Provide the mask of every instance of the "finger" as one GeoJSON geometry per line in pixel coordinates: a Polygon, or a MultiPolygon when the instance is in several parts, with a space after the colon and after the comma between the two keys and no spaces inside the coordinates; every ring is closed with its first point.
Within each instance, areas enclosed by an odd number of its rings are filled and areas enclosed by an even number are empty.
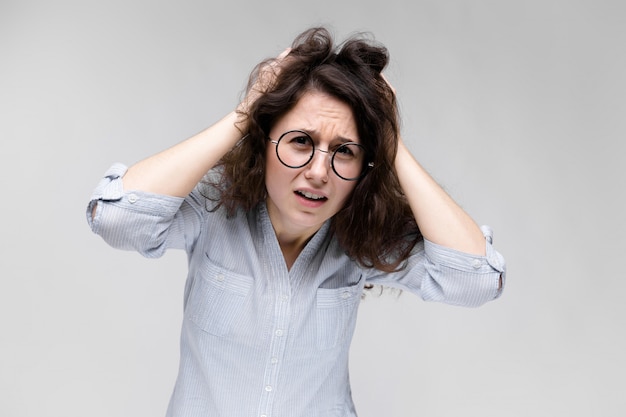
{"type": "Polygon", "coordinates": [[[290,47],[286,49],[277,57],[278,60],[282,60],[284,58],[290,53],[292,49],[290,47]]]}
{"type": "Polygon", "coordinates": [[[382,78],[387,84],[394,94],[396,94],[396,90],[395,89],[391,84],[384,74],[380,73],[382,74],[380,74],[382,78]]]}

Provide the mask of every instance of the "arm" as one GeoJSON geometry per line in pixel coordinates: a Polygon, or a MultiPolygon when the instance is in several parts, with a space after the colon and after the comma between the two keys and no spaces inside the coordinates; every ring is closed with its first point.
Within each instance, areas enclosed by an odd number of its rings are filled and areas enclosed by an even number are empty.
{"type": "MultiPolygon", "coordinates": [[[[234,110],[211,127],[180,143],[166,150],[145,159],[135,164],[124,173],[122,182],[124,190],[131,190],[142,191],[174,197],[186,197],[201,179],[234,144],[240,139],[242,135],[236,124],[238,116],[234,110]]],[[[91,210],[91,219],[95,218],[98,205],[98,201],[94,201],[91,210]]]]}
{"type": "Polygon", "coordinates": [[[145,159],[131,166],[123,177],[124,189],[129,190],[139,190],[159,194],[180,197],[186,197],[206,173],[218,162],[221,157],[233,147],[243,135],[237,126],[237,113],[233,111],[209,128],[186,140],[166,150],[145,159]]]}
{"type": "MultiPolygon", "coordinates": [[[[504,258],[491,246],[492,238],[491,229],[487,227],[479,228],[469,215],[444,191],[411,154],[401,137],[397,137],[398,145],[394,166],[401,187],[406,196],[414,217],[424,238],[421,244],[416,245],[405,268],[391,274],[373,272],[367,279],[370,283],[386,285],[405,289],[421,295],[425,300],[446,302],[454,305],[477,306],[498,297],[501,293],[503,287],[506,268],[504,258]]],[[[389,87],[395,93],[393,87],[388,83],[389,87]]]]}
{"type": "MultiPolygon", "coordinates": [[[[246,132],[247,128],[238,118],[237,111],[233,111],[211,127],[169,149],[148,158],[130,167],[124,178],[124,189],[133,189],[173,196],[183,197],[187,196],[201,179],[242,137],[242,132],[246,132]]],[[[249,105],[272,84],[280,68],[280,63],[291,52],[289,47],[275,59],[262,67],[254,84],[249,90],[247,95],[239,106],[239,110],[246,110],[249,105]]]]}
{"type": "Polygon", "coordinates": [[[504,258],[491,246],[492,234],[488,227],[480,228],[452,199],[435,181],[413,157],[400,137],[394,166],[401,186],[407,198],[413,214],[425,240],[416,245],[405,267],[391,274],[372,270],[368,272],[367,283],[399,288],[418,294],[425,300],[443,302],[454,305],[475,307],[500,296],[504,284],[505,268],[504,258]]]}
{"type": "MultiPolygon", "coordinates": [[[[402,189],[406,195],[417,223],[423,236],[429,241],[447,248],[474,255],[485,256],[487,250],[485,236],[479,227],[473,220],[434,180],[415,159],[411,154],[401,138],[399,138],[398,149],[395,162],[395,166],[402,189]]],[[[498,281],[498,290],[502,290],[503,282],[503,276],[501,272],[498,281]]]]}
{"type": "MultiPolygon", "coordinates": [[[[398,149],[395,161],[395,168],[401,187],[407,198],[415,219],[424,238],[432,242],[458,251],[481,256],[485,256],[485,238],[481,230],[468,214],[463,211],[454,201],[436,182],[417,161],[411,154],[401,137],[398,137],[398,149]]],[[[384,75],[381,75],[395,96],[395,90],[384,75]]]]}
{"type": "Polygon", "coordinates": [[[463,252],[476,255],[485,255],[485,237],[476,223],[453,200],[434,180],[412,156],[401,138],[399,138],[398,149],[395,162],[395,168],[402,188],[407,197],[417,223],[424,237],[434,243],[463,252]]]}
{"type": "MultiPolygon", "coordinates": [[[[186,197],[203,177],[242,137],[247,130],[247,126],[240,120],[238,111],[232,111],[212,126],[184,141],[166,150],[140,161],[129,168],[123,176],[123,189],[128,190],[135,190],[175,197],[186,197]]],[[[291,49],[287,49],[279,56],[261,68],[259,74],[244,100],[240,103],[238,110],[246,110],[273,82],[280,68],[279,64],[289,53],[291,49]]],[[[93,205],[92,218],[96,211],[96,204],[93,205]]]]}
{"type": "Polygon", "coordinates": [[[241,133],[236,124],[238,116],[236,112],[231,112],[217,123],[200,133],[168,149],[141,161],[129,168],[118,163],[109,169],[92,195],[88,208],[88,221],[92,230],[113,247],[137,251],[145,256],[152,257],[161,256],[166,248],[183,248],[194,243],[188,238],[196,236],[199,217],[194,215],[203,204],[198,202],[196,196],[190,195],[193,189],[210,168],[241,138],[241,133]]]}

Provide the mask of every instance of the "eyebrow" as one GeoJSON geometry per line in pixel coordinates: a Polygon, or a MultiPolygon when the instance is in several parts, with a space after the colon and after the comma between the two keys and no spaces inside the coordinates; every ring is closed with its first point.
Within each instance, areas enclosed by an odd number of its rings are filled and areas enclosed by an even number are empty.
{"type": "MultiPolygon", "coordinates": [[[[342,143],[347,143],[351,142],[356,143],[360,143],[358,139],[351,139],[339,136],[340,137],[336,137],[331,141],[338,141],[342,143]]],[[[304,132],[308,134],[311,138],[315,138],[313,137],[316,136],[316,132],[312,130],[304,128],[295,129],[295,130],[299,130],[304,132]]]]}

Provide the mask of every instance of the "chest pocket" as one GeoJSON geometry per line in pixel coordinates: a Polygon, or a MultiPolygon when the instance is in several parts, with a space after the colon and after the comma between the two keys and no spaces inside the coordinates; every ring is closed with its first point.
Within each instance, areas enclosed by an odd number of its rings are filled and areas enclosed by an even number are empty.
{"type": "Polygon", "coordinates": [[[185,314],[195,324],[205,331],[216,336],[224,336],[228,334],[241,316],[253,282],[251,277],[235,274],[215,266],[205,260],[205,264],[200,269],[200,274],[196,278],[187,303],[185,314]]]}
{"type": "Polygon", "coordinates": [[[317,323],[317,338],[318,348],[323,350],[333,348],[350,339],[354,330],[356,320],[356,316],[361,294],[361,288],[358,284],[350,287],[336,288],[332,289],[326,288],[318,288],[317,293],[316,309],[317,323]]]}

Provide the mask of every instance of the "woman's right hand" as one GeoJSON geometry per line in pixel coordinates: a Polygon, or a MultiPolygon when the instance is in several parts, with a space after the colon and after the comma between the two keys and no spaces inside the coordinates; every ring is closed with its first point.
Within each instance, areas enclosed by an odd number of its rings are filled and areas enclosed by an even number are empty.
{"type": "MultiPolygon", "coordinates": [[[[258,66],[256,76],[248,87],[246,95],[237,108],[237,113],[247,116],[251,107],[258,98],[272,88],[277,77],[280,72],[281,65],[287,57],[291,51],[291,48],[287,48],[279,55],[275,58],[265,61],[258,66]]],[[[247,128],[243,129],[244,125],[239,127],[245,132],[247,128]]]]}

